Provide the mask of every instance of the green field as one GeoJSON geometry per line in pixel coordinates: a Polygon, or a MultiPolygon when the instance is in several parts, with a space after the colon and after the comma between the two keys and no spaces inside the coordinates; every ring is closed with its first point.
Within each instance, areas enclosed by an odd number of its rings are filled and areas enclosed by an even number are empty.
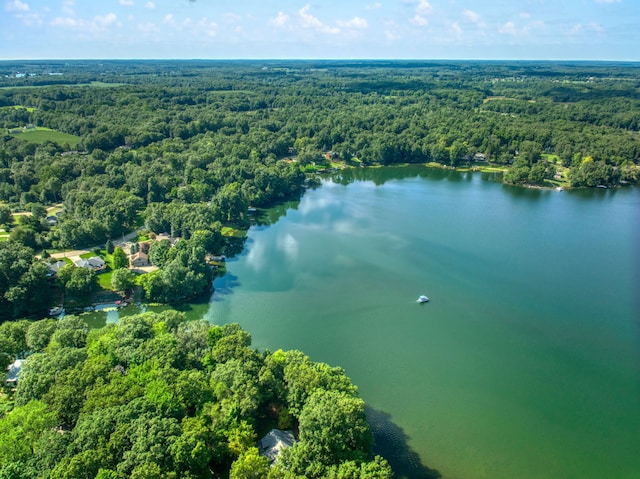
{"type": "Polygon", "coordinates": [[[12,133],[11,136],[25,140],[31,143],[43,143],[47,141],[51,141],[62,145],[67,143],[74,148],[80,141],[80,137],[46,128],[39,127],[34,130],[29,130],[18,133],[12,133]]]}
{"type": "Polygon", "coordinates": [[[89,83],[67,84],[36,85],[10,86],[4,86],[0,87],[0,90],[7,89],[22,89],[39,88],[62,87],[87,87],[87,86],[99,88],[106,87],[110,88],[113,87],[118,87],[128,85],[127,83],[109,83],[93,81],[89,83]]]}
{"type": "Polygon", "coordinates": [[[221,234],[226,237],[231,237],[242,238],[246,235],[245,231],[241,230],[228,226],[224,226],[221,230],[221,234]]]}
{"type": "Polygon", "coordinates": [[[23,109],[27,110],[28,112],[32,112],[36,110],[36,108],[32,107],[26,107],[22,105],[15,105],[13,106],[8,106],[0,107],[0,109],[14,109],[18,110],[23,109]]]}

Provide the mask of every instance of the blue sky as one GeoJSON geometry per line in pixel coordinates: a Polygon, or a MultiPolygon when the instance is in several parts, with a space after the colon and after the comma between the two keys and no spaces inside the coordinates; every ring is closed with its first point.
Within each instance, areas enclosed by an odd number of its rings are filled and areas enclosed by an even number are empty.
{"type": "Polygon", "coordinates": [[[640,60],[640,0],[321,0],[194,0],[0,0],[0,59],[89,58],[260,58],[279,58],[492,59],[533,59],[640,60]]]}

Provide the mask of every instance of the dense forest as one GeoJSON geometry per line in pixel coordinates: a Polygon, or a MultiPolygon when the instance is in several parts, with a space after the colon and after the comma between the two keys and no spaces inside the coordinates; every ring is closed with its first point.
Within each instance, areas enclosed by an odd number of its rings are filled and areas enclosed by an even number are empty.
{"type": "MultiPolygon", "coordinates": [[[[32,258],[38,251],[102,245],[142,226],[153,234],[164,233],[187,240],[196,235],[201,239],[172,253],[163,270],[143,282],[149,299],[165,302],[204,292],[212,277],[208,271],[197,271],[206,254],[234,253],[242,245],[222,233],[224,227],[247,228],[251,210],[299,196],[314,173],[337,168],[406,163],[433,163],[449,168],[492,166],[505,169],[505,182],[528,185],[606,187],[637,182],[640,174],[640,67],[636,64],[579,63],[407,62],[95,61],[35,62],[0,62],[0,228],[0,266],[0,320],[41,313],[50,300],[44,286],[45,268],[32,258]],[[189,271],[195,272],[180,290],[170,286],[189,271]],[[215,240],[201,241],[209,233],[215,240]]],[[[80,291],[94,280],[77,275],[57,286],[80,291]]]]}
{"type": "Polygon", "coordinates": [[[172,312],[148,313],[122,318],[119,324],[92,331],[76,315],[57,320],[6,322],[0,327],[0,367],[5,368],[11,356],[30,351],[14,394],[14,409],[8,413],[12,403],[0,401],[0,468],[0,478],[22,479],[33,478],[106,479],[129,478],[289,478],[306,477],[391,479],[392,474],[386,460],[372,455],[372,435],[364,413],[364,404],[342,369],[311,361],[299,351],[258,352],[250,347],[252,337],[236,324],[215,327],[203,321],[185,321],[181,313],[172,312]],[[299,440],[279,454],[272,468],[268,458],[258,454],[256,439],[275,427],[294,431],[299,440]]]}

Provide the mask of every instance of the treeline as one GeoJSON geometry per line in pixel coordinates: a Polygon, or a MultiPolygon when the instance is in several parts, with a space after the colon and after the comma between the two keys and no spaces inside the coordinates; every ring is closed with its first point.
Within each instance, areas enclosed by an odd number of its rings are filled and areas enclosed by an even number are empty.
{"type": "Polygon", "coordinates": [[[59,321],[11,322],[0,325],[0,365],[3,369],[17,355],[30,353],[22,365],[22,372],[12,401],[3,400],[0,415],[0,477],[20,479],[41,478],[105,479],[130,478],[204,478],[211,477],[292,479],[306,477],[382,479],[393,477],[386,460],[372,455],[372,435],[364,413],[364,404],[342,369],[311,361],[299,351],[258,352],[250,347],[251,337],[236,324],[215,327],[203,321],[188,321],[178,312],[133,315],[100,330],[90,330],[80,317],[68,316],[59,321]],[[273,427],[293,430],[298,441],[280,454],[272,468],[268,458],[259,455],[255,442],[273,427]]]}

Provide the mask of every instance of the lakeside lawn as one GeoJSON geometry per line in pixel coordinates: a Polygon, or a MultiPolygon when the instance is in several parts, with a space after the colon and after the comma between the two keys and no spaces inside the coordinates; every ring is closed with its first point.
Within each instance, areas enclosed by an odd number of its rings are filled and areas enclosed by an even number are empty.
{"type": "Polygon", "coordinates": [[[245,234],[246,234],[244,230],[237,229],[229,226],[224,226],[221,230],[221,234],[226,237],[244,238],[245,234]]]}
{"type": "Polygon", "coordinates": [[[99,286],[104,290],[111,291],[115,291],[112,286],[111,280],[113,271],[109,268],[108,270],[97,275],[99,286]]]}

